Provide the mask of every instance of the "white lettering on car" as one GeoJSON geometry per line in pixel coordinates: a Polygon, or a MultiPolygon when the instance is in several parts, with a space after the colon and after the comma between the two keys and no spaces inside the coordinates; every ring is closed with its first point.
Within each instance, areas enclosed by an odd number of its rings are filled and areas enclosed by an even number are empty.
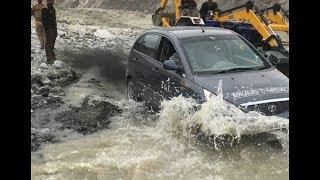
{"type": "Polygon", "coordinates": [[[236,100],[242,98],[253,96],[268,94],[285,93],[289,93],[289,88],[287,87],[273,87],[269,88],[263,88],[253,89],[243,90],[231,93],[235,101],[236,100]]]}

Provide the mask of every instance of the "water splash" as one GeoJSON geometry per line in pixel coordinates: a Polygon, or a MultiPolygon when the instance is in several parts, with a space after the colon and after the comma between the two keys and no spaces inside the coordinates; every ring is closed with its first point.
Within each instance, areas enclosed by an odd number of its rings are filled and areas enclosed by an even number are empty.
{"type": "Polygon", "coordinates": [[[207,136],[213,136],[215,141],[220,137],[224,137],[228,135],[239,141],[242,135],[265,133],[266,132],[275,133],[279,139],[287,138],[282,131],[276,131],[289,127],[289,123],[288,119],[274,116],[270,117],[262,115],[257,112],[253,112],[245,113],[233,105],[223,100],[221,95],[217,95],[219,96],[213,97],[201,105],[197,104],[193,99],[188,99],[181,96],[176,97],[169,101],[164,101],[162,104],[162,110],[160,113],[160,119],[159,124],[167,131],[178,134],[180,133],[185,134],[182,136],[189,136],[195,133],[191,132],[199,132],[199,130],[207,136]]]}
{"type": "Polygon", "coordinates": [[[245,179],[253,179],[257,177],[261,179],[288,179],[288,160],[286,155],[276,153],[261,147],[257,148],[249,147],[225,154],[221,151],[214,151],[208,148],[199,147],[193,139],[200,130],[209,136],[213,134],[227,134],[241,138],[244,134],[264,131],[274,127],[280,126],[283,119],[275,117],[266,117],[254,112],[246,114],[237,108],[221,100],[213,99],[201,104],[192,99],[180,96],[162,103],[162,110],[156,114],[147,113],[141,103],[124,100],[113,102],[123,110],[122,115],[115,117],[109,129],[78,139],[68,140],[62,143],[43,146],[42,150],[32,155],[32,179],[120,179],[226,179],[234,179],[241,176],[245,179]]]}

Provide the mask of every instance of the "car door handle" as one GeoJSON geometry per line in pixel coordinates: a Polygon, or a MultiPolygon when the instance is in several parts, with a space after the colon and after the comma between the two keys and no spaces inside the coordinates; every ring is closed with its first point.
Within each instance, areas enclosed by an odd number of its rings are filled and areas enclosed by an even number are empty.
{"type": "Polygon", "coordinates": [[[133,60],[134,62],[138,62],[138,59],[137,58],[133,58],[133,60]]]}
{"type": "Polygon", "coordinates": [[[153,68],[151,69],[155,72],[158,72],[158,68],[153,68]]]}

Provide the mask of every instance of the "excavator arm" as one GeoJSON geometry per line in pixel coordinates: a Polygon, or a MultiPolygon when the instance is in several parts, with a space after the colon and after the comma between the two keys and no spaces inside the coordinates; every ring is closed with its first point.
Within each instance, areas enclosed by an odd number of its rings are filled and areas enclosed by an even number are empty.
{"type": "MultiPolygon", "coordinates": [[[[178,20],[181,15],[181,11],[180,8],[181,4],[181,0],[173,0],[174,5],[175,9],[176,20],[178,20]]],[[[160,8],[163,10],[165,10],[168,4],[168,1],[170,0],[161,0],[160,4],[160,8]]]]}
{"type": "Polygon", "coordinates": [[[167,7],[168,3],[169,0],[161,0],[160,2],[160,6],[152,17],[152,18],[154,25],[166,27],[170,27],[170,24],[174,24],[177,20],[178,21],[181,16],[181,10],[180,8],[181,4],[181,0],[173,0],[173,2],[175,10],[174,18],[171,13],[166,13],[165,11],[167,7]]]}
{"type": "Polygon", "coordinates": [[[266,18],[271,21],[272,26],[273,24],[273,29],[276,30],[282,31],[289,32],[289,23],[285,20],[288,19],[289,21],[289,16],[287,12],[283,9],[279,3],[277,3],[272,6],[273,7],[266,8],[261,10],[264,14],[265,18],[266,18]]]}
{"type": "Polygon", "coordinates": [[[183,10],[182,5],[182,0],[173,0],[173,4],[175,9],[174,13],[165,11],[167,7],[168,3],[169,0],[161,0],[160,2],[160,6],[157,10],[152,16],[153,24],[156,26],[170,27],[171,26],[204,26],[205,24],[203,20],[201,19],[200,15],[196,9],[183,9],[187,12],[186,13],[182,13],[183,10]]]}
{"type": "Polygon", "coordinates": [[[275,15],[271,17],[267,16],[271,19],[267,19],[259,9],[255,7],[251,1],[250,1],[245,4],[237,7],[232,8],[228,10],[217,13],[214,15],[213,19],[219,22],[235,21],[239,21],[248,22],[258,31],[263,38],[263,40],[267,42],[270,46],[274,48],[275,47],[282,46],[281,42],[277,37],[274,31],[284,31],[288,32],[289,30],[289,24],[283,21],[282,19],[283,19],[280,13],[278,12],[280,14],[273,14],[275,15]],[[268,20],[271,20],[271,23],[268,22],[268,20]]]}

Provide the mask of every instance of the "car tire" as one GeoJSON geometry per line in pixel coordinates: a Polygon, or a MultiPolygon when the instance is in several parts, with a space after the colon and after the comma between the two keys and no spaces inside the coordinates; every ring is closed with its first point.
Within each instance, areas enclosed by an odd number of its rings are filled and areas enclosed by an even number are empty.
{"type": "Polygon", "coordinates": [[[126,89],[127,94],[127,98],[130,100],[138,101],[138,96],[136,90],[136,88],[134,80],[130,79],[127,81],[127,91],[126,89]]]}

